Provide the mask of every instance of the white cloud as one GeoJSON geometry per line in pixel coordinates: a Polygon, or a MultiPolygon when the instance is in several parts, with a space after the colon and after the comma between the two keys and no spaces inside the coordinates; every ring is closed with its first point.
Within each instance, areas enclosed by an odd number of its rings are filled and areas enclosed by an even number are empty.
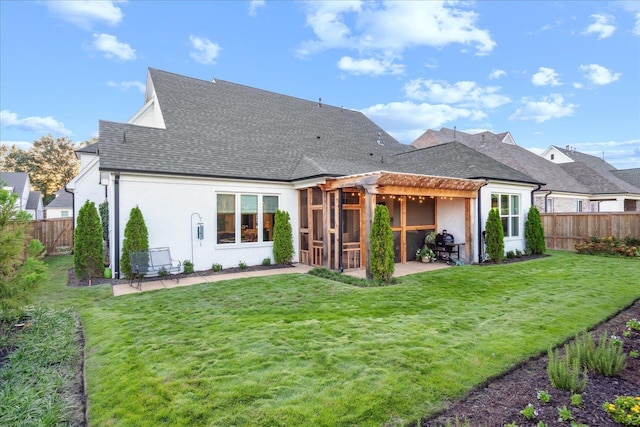
{"type": "Polygon", "coordinates": [[[470,81],[461,81],[451,84],[447,82],[432,80],[419,79],[412,80],[405,85],[404,90],[407,97],[421,101],[427,101],[432,103],[453,104],[460,107],[479,108],[496,108],[507,103],[511,102],[510,98],[499,93],[500,88],[495,86],[480,87],[476,82],[470,81]]]}
{"type": "Polygon", "coordinates": [[[406,49],[415,46],[428,46],[439,48],[452,44],[475,45],[478,56],[490,53],[496,44],[492,39],[488,31],[477,27],[478,14],[473,11],[460,8],[467,3],[437,1],[419,2],[407,2],[389,1],[385,2],[333,1],[307,1],[307,23],[313,30],[317,39],[303,42],[297,53],[303,56],[327,49],[342,48],[353,49],[362,52],[376,51],[398,56],[406,49]]]}
{"type": "Polygon", "coordinates": [[[549,86],[547,85],[556,86],[561,85],[559,80],[559,76],[554,69],[546,67],[540,67],[538,72],[533,75],[531,80],[534,85],[539,86],[549,86]]]}
{"type": "Polygon", "coordinates": [[[559,94],[551,94],[550,96],[544,97],[537,101],[530,98],[523,98],[524,107],[518,108],[514,114],[508,119],[523,121],[533,121],[541,123],[551,119],[564,117],[573,115],[577,105],[569,103],[565,104],[563,96],[559,94]]]}
{"type": "Polygon", "coordinates": [[[614,73],[610,70],[600,65],[596,64],[590,64],[588,65],[581,65],[580,70],[584,72],[585,78],[594,84],[599,85],[606,85],[618,80],[622,73],[614,73]]]}
{"type": "Polygon", "coordinates": [[[633,31],[634,34],[640,36],[640,12],[635,14],[635,18],[636,20],[635,25],[633,31]]]}
{"type": "Polygon", "coordinates": [[[132,60],[136,59],[136,51],[126,43],[119,42],[116,36],[102,33],[101,34],[93,33],[94,38],[93,47],[103,53],[106,58],[112,59],[114,58],[123,61],[132,60]]]}
{"type": "Polygon", "coordinates": [[[63,123],[53,118],[52,116],[42,117],[35,116],[23,118],[19,118],[17,114],[7,110],[2,110],[0,113],[0,127],[5,128],[14,128],[26,131],[40,133],[48,133],[65,135],[69,135],[72,133],[70,130],[66,129],[63,123]]]}
{"type": "Polygon", "coordinates": [[[114,4],[119,2],[109,1],[88,1],[74,0],[72,1],[49,1],[45,2],[47,8],[53,13],[60,16],[61,18],[78,26],[84,29],[89,30],[95,22],[114,26],[120,23],[123,17],[122,10],[114,4]]]}
{"type": "Polygon", "coordinates": [[[578,82],[574,82],[573,85],[574,88],[579,89],[583,88],[585,86],[582,83],[578,82]]]}
{"type": "Polygon", "coordinates": [[[585,31],[585,34],[591,34],[593,33],[598,34],[598,38],[602,39],[610,37],[615,31],[616,27],[613,23],[614,19],[611,15],[595,14],[589,16],[594,19],[595,22],[590,25],[585,31]]]}
{"type": "Polygon", "coordinates": [[[502,77],[507,75],[506,71],[499,69],[493,69],[489,75],[489,79],[498,79],[502,77]]]}
{"type": "Polygon", "coordinates": [[[378,123],[398,140],[405,143],[410,143],[427,129],[432,128],[439,128],[450,122],[463,118],[475,121],[485,120],[487,116],[481,111],[470,109],[454,107],[442,104],[415,103],[411,101],[395,102],[387,104],[378,104],[361,110],[366,116],[378,123]]]}
{"type": "Polygon", "coordinates": [[[136,88],[140,92],[144,93],[146,89],[146,85],[144,83],[137,81],[121,81],[123,82],[108,81],[107,86],[121,89],[126,91],[132,88],[136,88]]]}
{"type": "Polygon", "coordinates": [[[252,16],[256,16],[258,8],[264,7],[265,5],[265,0],[252,0],[250,1],[249,10],[249,15],[252,16]]]}
{"type": "Polygon", "coordinates": [[[191,57],[198,62],[207,65],[214,64],[221,49],[219,45],[205,38],[190,35],[189,37],[191,45],[193,49],[190,53],[191,57]]]}
{"type": "Polygon", "coordinates": [[[370,74],[375,75],[392,75],[403,74],[405,66],[400,64],[395,64],[392,59],[387,59],[379,60],[374,58],[362,59],[355,59],[348,56],[343,56],[338,62],[338,68],[356,75],[370,74]]]}

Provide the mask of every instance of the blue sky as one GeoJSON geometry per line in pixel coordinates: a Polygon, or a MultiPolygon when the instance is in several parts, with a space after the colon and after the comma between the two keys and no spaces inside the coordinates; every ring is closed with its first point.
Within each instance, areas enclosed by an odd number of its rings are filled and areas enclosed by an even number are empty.
{"type": "Polygon", "coordinates": [[[152,67],[196,78],[225,80],[314,101],[362,111],[401,142],[410,143],[427,129],[454,128],[469,132],[482,131],[511,132],[517,144],[538,153],[551,145],[575,147],[578,151],[601,156],[618,168],[640,167],[640,1],[511,1],[408,1],[162,1],[38,2],[2,0],[0,4],[0,141],[26,148],[42,135],[67,136],[77,143],[97,135],[98,120],[127,121],[143,104],[147,67],[152,67]]]}

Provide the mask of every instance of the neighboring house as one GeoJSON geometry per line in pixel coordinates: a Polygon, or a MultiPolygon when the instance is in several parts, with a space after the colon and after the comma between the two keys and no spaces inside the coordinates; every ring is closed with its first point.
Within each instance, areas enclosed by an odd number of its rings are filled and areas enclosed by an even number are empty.
{"type": "Polygon", "coordinates": [[[127,123],[99,122],[99,143],[78,175],[67,188],[76,194],[76,211],[85,194],[97,194],[105,185],[110,209],[110,246],[113,271],[118,274],[124,231],[132,207],[140,207],[148,229],[150,247],[170,247],[173,258],[193,261],[196,270],[209,269],[214,262],[230,268],[242,262],[253,265],[272,255],[275,210],[289,211],[294,232],[294,261],[338,270],[368,268],[369,233],[375,204],[386,204],[391,215],[396,263],[412,261],[427,232],[448,230],[463,247],[462,252],[468,262],[483,259],[481,237],[488,210],[493,206],[502,210],[508,249],[524,249],[524,221],[534,192],[543,183],[456,142],[421,150],[401,144],[361,113],[219,80],[205,81],[149,68],[144,105],[127,123]],[[204,227],[204,235],[196,233],[199,223],[204,227]]]}
{"type": "Polygon", "coordinates": [[[73,207],[74,227],[79,211],[87,200],[94,202],[97,209],[107,198],[106,187],[100,184],[100,174],[99,167],[100,161],[99,156],[98,143],[93,143],[75,151],[80,163],[80,171],[65,187],[62,191],[66,190],[72,193],[72,197],[71,206],[73,207]]]}
{"type": "Polygon", "coordinates": [[[28,212],[35,221],[43,218],[43,205],[41,191],[30,191],[30,180],[28,174],[25,172],[0,172],[0,181],[3,186],[19,196],[18,202],[20,210],[28,212]]]}
{"type": "Polygon", "coordinates": [[[69,218],[73,217],[73,193],[67,192],[64,188],[54,192],[55,198],[44,208],[46,219],[69,218]]]}
{"type": "Polygon", "coordinates": [[[454,129],[443,128],[438,131],[428,130],[411,144],[418,148],[432,146],[455,140],[502,163],[522,172],[540,182],[546,183],[534,192],[534,203],[541,212],[593,212],[616,211],[636,211],[640,202],[640,189],[616,176],[616,172],[612,172],[613,166],[593,156],[575,152],[569,153],[565,150],[554,147],[546,151],[547,158],[538,155],[516,144],[509,132],[497,134],[488,131],[475,134],[461,132],[454,129]]]}
{"type": "Polygon", "coordinates": [[[640,212],[640,185],[628,181],[620,177],[633,177],[634,169],[620,171],[610,164],[598,157],[579,152],[569,146],[565,148],[551,146],[540,156],[558,165],[579,182],[588,187],[592,193],[590,203],[593,208],[592,211],[601,212],[640,212]]]}

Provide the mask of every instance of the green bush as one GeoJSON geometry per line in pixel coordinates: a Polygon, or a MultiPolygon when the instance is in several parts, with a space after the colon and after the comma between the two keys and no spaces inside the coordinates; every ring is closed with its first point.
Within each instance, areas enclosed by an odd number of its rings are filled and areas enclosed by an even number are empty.
{"type": "Polygon", "coordinates": [[[271,258],[269,257],[267,257],[263,259],[261,265],[263,266],[267,266],[271,265],[271,258]]]}
{"type": "Polygon", "coordinates": [[[130,261],[130,252],[145,251],[149,249],[148,236],[147,228],[141,210],[136,206],[130,211],[130,216],[125,228],[123,246],[120,261],[120,270],[122,275],[126,278],[131,278],[132,275],[130,261]]]}
{"type": "Polygon", "coordinates": [[[577,393],[581,393],[586,386],[588,380],[587,369],[585,368],[581,370],[580,361],[577,359],[572,359],[569,354],[569,348],[565,345],[565,358],[560,358],[558,350],[553,351],[549,348],[548,353],[548,362],[547,371],[550,382],[556,389],[567,390],[577,393]]]}
{"type": "Polygon", "coordinates": [[[212,269],[214,272],[218,272],[222,270],[222,265],[218,263],[213,263],[212,265],[212,269]]]}
{"type": "Polygon", "coordinates": [[[621,240],[611,236],[603,238],[593,236],[581,243],[575,246],[576,251],[581,254],[598,255],[623,256],[630,257],[640,257],[640,245],[635,244],[637,240],[630,237],[621,240]]]}
{"type": "Polygon", "coordinates": [[[485,226],[486,234],[486,249],[490,262],[499,262],[503,260],[505,256],[504,247],[504,232],[500,216],[497,209],[491,209],[485,226]]]}
{"type": "Polygon", "coordinates": [[[76,276],[82,279],[103,277],[104,263],[103,240],[103,231],[100,219],[94,202],[87,200],[81,208],[78,214],[76,228],[74,234],[74,269],[76,276]]]}
{"type": "Polygon", "coordinates": [[[289,213],[281,210],[277,210],[275,216],[274,227],[273,246],[274,262],[278,264],[287,264],[291,263],[293,256],[293,237],[289,213]]]}
{"type": "Polygon", "coordinates": [[[609,377],[618,375],[625,367],[626,363],[626,356],[623,351],[622,342],[616,338],[610,338],[605,330],[600,337],[594,352],[589,362],[589,368],[605,376],[609,377]]]}
{"type": "Polygon", "coordinates": [[[390,224],[390,219],[387,207],[383,205],[377,205],[375,209],[373,223],[371,227],[370,238],[370,254],[371,275],[374,280],[386,282],[391,282],[395,267],[394,260],[393,235],[390,224]]]}
{"type": "Polygon", "coordinates": [[[543,254],[546,250],[546,245],[543,227],[539,211],[535,206],[531,206],[528,212],[527,218],[525,222],[525,229],[526,251],[531,254],[543,254]]]}
{"type": "Polygon", "coordinates": [[[189,260],[184,260],[182,264],[183,266],[183,270],[184,274],[190,274],[194,273],[194,264],[189,260]]]}

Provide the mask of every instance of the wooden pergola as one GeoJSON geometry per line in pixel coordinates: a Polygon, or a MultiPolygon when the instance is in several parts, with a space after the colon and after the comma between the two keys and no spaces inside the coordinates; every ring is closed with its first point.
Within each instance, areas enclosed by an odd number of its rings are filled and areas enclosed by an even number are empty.
{"type": "MultiPolygon", "coordinates": [[[[363,213],[361,224],[364,232],[361,238],[361,248],[367,271],[370,276],[369,235],[376,204],[386,197],[397,197],[403,199],[417,197],[426,197],[451,200],[455,199],[464,199],[465,237],[467,258],[473,259],[472,230],[472,200],[478,198],[478,190],[486,184],[485,180],[454,178],[383,171],[374,172],[329,179],[323,184],[318,186],[323,192],[323,215],[325,235],[324,240],[323,260],[324,265],[328,265],[327,256],[332,247],[336,252],[335,257],[339,255],[335,244],[330,247],[326,245],[330,240],[330,232],[334,236],[340,234],[329,219],[332,213],[328,203],[324,203],[341,191],[355,191],[364,196],[361,206],[363,213]]],[[[405,241],[402,239],[403,244],[401,250],[402,255],[406,253],[405,241]]],[[[401,206],[403,216],[407,214],[404,202],[401,206]]],[[[403,227],[401,234],[405,232],[403,227]]]]}

